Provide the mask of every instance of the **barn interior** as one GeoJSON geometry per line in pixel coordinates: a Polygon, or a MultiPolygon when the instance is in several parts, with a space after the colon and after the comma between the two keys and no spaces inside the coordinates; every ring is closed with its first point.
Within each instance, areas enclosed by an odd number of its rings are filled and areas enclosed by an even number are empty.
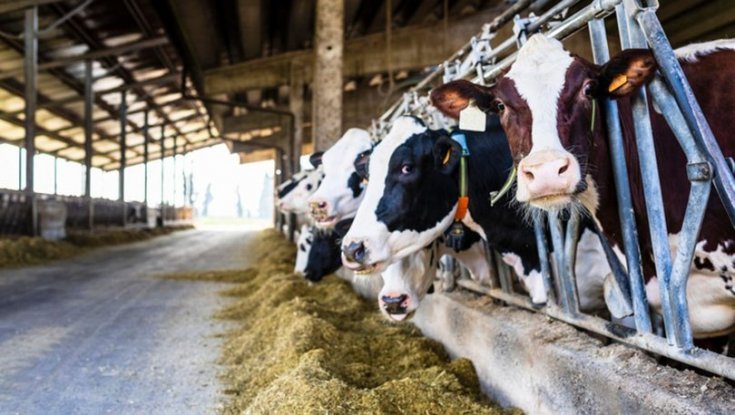
{"type": "MultiPolygon", "coordinates": [[[[353,276],[314,293],[281,275],[293,269],[291,247],[304,220],[272,207],[276,188],[307,166],[305,156],[330,149],[350,127],[380,131],[384,117],[411,96],[442,84],[447,63],[466,58],[473,36],[491,32],[490,49],[514,37],[514,20],[552,14],[556,25],[596,4],[606,8],[607,43],[613,53],[622,49],[612,0],[121,0],[0,0],[0,147],[0,170],[6,178],[0,189],[0,353],[0,383],[0,413],[101,413],[220,412],[349,413],[379,411],[386,413],[443,413],[439,407],[459,402],[453,410],[495,414],[514,407],[528,413],[667,410],[701,412],[734,409],[735,358],[709,360],[648,346],[648,338],[629,341],[625,334],[599,335],[601,325],[578,323],[578,329],[524,309],[498,306],[515,303],[477,294],[488,287],[435,297],[409,328],[383,327],[377,311],[352,300],[339,321],[313,322],[314,328],[347,327],[344,341],[357,343],[381,336],[409,345],[375,357],[383,366],[412,352],[429,357],[404,363],[416,370],[356,381],[370,369],[372,355],[319,343],[319,350],[361,358],[325,381],[312,372],[343,362],[301,366],[263,369],[264,385],[283,388],[263,395],[244,393],[260,381],[240,375],[269,357],[269,344],[255,360],[237,347],[256,346],[256,339],[238,342],[231,325],[255,326],[270,317],[268,307],[248,308],[247,302],[261,301],[249,291],[276,292],[288,284],[288,300],[317,302],[331,296],[330,290],[376,296],[376,288],[353,276]],[[196,155],[223,144],[241,166],[267,166],[257,179],[259,196],[239,188],[246,198],[259,199],[265,214],[257,220],[222,221],[218,217],[201,226],[203,199],[212,197],[194,189],[194,175],[219,166],[191,162],[196,155]],[[307,401],[299,398],[336,383],[355,406],[338,406],[339,394],[307,401]],[[437,398],[437,405],[411,407],[410,393],[394,385],[403,383],[422,391],[421,399],[437,398]],[[352,311],[380,333],[339,325],[352,311]],[[523,383],[533,370],[532,346],[543,350],[533,382],[523,383]],[[291,393],[298,397],[276,408],[265,403],[291,393]],[[222,298],[215,279],[238,285],[222,298]],[[623,391],[618,396],[606,389],[605,379],[623,391]],[[518,371],[505,384],[498,371],[518,371]],[[434,375],[441,387],[423,390],[434,375]],[[77,190],[65,192],[63,182],[74,182],[77,190]],[[280,286],[268,281],[269,272],[279,276],[280,286]],[[465,345],[479,331],[489,335],[465,345]],[[655,389],[647,403],[641,391],[655,389]],[[527,349],[512,350],[529,337],[527,349]],[[396,404],[378,409],[381,399],[396,404]]],[[[730,37],[735,33],[735,8],[726,0],[636,1],[652,5],[672,47],[730,37]]],[[[567,36],[564,43],[577,54],[592,59],[593,53],[586,24],[567,36]]],[[[297,316],[328,315],[327,305],[311,308],[268,297],[262,303],[286,307],[297,316]]],[[[512,58],[517,48],[513,41],[492,63],[512,58]]],[[[287,333],[293,349],[303,346],[300,330],[287,333]]],[[[573,324],[576,319],[551,311],[551,318],[573,324]]],[[[264,336],[286,329],[260,327],[264,336]]]]}

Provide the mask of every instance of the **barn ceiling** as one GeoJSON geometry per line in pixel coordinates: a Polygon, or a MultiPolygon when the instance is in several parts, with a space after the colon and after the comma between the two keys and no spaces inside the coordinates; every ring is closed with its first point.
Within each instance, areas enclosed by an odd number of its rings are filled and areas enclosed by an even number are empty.
{"type": "MultiPolygon", "coordinates": [[[[119,110],[122,89],[127,90],[128,165],[143,162],[143,117],[148,111],[151,161],[160,157],[161,127],[169,150],[175,139],[180,153],[221,142],[222,117],[246,115],[249,111],[202,103],[185,98],[199,94],[258,107],[287,109],[289,65],[301,61],[308,75],[314,29],[315,0],[16,0],[0,2],[0,142],[22,145],[24,100],[23,51],[24,8],[34,4],[39,6],[39,57],[37,131],[37,151],[79,162],[84,160],[84,60],[91,61],[94,76],[93,135],[93,165],[107,170],[120,167],[119,110]],[[180,81],[182,72],[188,72],[190,80],[183,91],[180,81]],[[68,20],[61,18],[78,9],[68,20]]],[[[384,55],[387,4],[393,8],[390,17],[395,57],[394,67],[409,75],[403,86],[410,86],[410,76],[421,76],[422,70],[440,61],[515,1],[499,0],[345,0],[345,84],[355,88],[380,87],[374,76],[385,72],[384,55]],[[436,40],[443,32],[446,42],[436,40]]],[[[735,32],[735,9],[728,0],[680,0],[662,2],[659,15],[674,47],[696,40],[731,37],[735,32]]],[[[239,139],[265,138],[283,129],[280,124],[269,125],[267,116],[252,124],[241,123],[239,139]]],[[[536,1],[543,11],[555,2],[536,1]]]]}

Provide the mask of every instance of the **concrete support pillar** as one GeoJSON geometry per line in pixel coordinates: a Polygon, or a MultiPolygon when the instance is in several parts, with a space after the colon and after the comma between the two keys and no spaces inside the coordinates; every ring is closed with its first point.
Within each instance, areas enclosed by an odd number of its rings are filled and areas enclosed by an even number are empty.
{"type": "Polygon", "coordinates": [[[84,159],[85,171],[84,194],[87,198],[91,197],[91,175],[92,153],[93,149],[92,144],[93,112],[93,103],[94,97],[93,86],[92,61],[85,61],[84,98],[84,144],[85,154],[84,159]]]}
{"type": "Polygon", "coordinates": [[[84,175],[84,194],[87,200],[88,208],[88,228],[91,232],[94,227],[94,204],[91,198],[91,171],[93,147],[92,145],[93,113],[93,99],[94,101],[92,61],[87,60],[84,64],[85,71],[84,76],[84,148],[85,152],[84,161],[85,170],[84,175]]]}
{"type": "Polygon", "coordinates": [[[120,125],[120,156],[119,179],[119,195],[118,200],[124,203],[125,197],[125,172],[127,161],[126,155],[127,151],[127,141],[126,137],[127,119],[127,112],[126,91],[121,91],[121,99],[119,111],[120,125]]]}
{"type": "Polygon", "coordinates": [[[24,124],[25,130],[26,170],[25,191],[30,194],[34,191],[34,166],[36,122],[37,86],[38,44],[37,40],[38,22],[38,11],[37,7],[32,7],[25,12],[24,48],[25,100],[25,119],[24,124]]]}
{"type": "MultiPolygon", "coordinates": [[[[289,92],[289,110],[293,115],[292,132],[293,136],[291,152],[291,174],[298,172],[300,169],[300,160],[303,141],[304,85],[304,71],[302,66],[293,64],[291,68],[289,92]]],[[[288,219],[289,232],[288,239],[295,243],[295,229],[299,226],[296,214],[290,213],[288,219]]]]}
{"type": "Polygon", "coordinates": [[[54,168],[53,175],[54,179],[53,180],[53,191],[54,195],[58,195],[58,157],[54,157],[54,163],[53,170],[54,168]]]}
{"type": "Polygon", "coordinates": [[[344,26],[344,0],[317,0],[315,31],[315,50],[313,92],[313,141],[315,145],[315,150],[326,150],[338,140],[342,134],[343,68],[344,26]]]}
{"type": "Polygon", "coordinates": [[[23,190],[23,147],[19,145],[18,150],[18,190],[21,191],[23,190]]]}
{"type": "Polygon", "coordinates": [[[122,204],[122,214],[121,223],[124,228],[127,224],[127,208],[125,204],[125,175],[127,160],[127,111],[126,91],[124,89],[121,93],[121,99],[119,111],[120,131],[120,164],[118,172],[118,184],[119,192],[118,199],[122,204]]]}
{"type": "Polygon", "coordinates": [[[172,160],[172,205],[175,209],[176,205],[176,199],[177,191],[176,193],[177,171],[176,173],[177,166],[177,162],[176,158],[177,154],[177,145],[178,137],[173,137],[173,144],[172,151],[173,149],[172,160]]]}
{"type": "Polygon", "coordinates": [[[161,153],[160,162],[160,196],[161,200],[160,207],[160,219],[159,226],[163,226],[165,222],[165,203],[164,196],[165,198],[164,185],[164,175],[165,171],[164,167],[165,165],[164,161],[165,151],[165,126],[161,124],[160,131],[160,149],[161,153]]]}
{"type": "Polygon", "coordinates": [[[148,203],[148,180],[149,172],[148,168],[149,156],[149,146],[148,129],[149,125],[148,111],[145,111],[144,115],[143,134],[143,140],[144,174],[144,203],[147,209],[148,203]]]}
{"type": "Polygon", "coordinates": [[[293,146],[291,153],[295,164],[291,172],[294,173],[300,170],[300,164],[299,160],[301,156],[301,151],[303,143],[303,125],[304,103],[304,70],[302,66],[294,64],[291,68],[289,94],[289,109],[294,118],[293,123],[293,146]]]}
{"type": "Polygon", "coordinates": [[[29,233],[34,236],[38,234],[38,218],[36,201],[34,195],[34,168],[36,121],[37,87],[38,55],[38,43],[37,39],[38,25],[38,7],[32,7],[25,12],[24,40],[25,108],[25,129],[26,169],[25,191],[30,201],[31,208],[30,210],[29,233]]]}

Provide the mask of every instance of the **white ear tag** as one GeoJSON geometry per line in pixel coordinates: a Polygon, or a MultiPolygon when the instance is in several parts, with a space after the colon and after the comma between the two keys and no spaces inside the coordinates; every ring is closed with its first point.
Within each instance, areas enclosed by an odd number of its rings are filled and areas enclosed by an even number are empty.
{"type": "Polygon", "coordinates": [[[459,113],[459,127],[461,130],[474,131],[480,132],[485,131],[486,125],[486,114],[475,105],[474,101],[470,101],[469,105],[459,113]]]}

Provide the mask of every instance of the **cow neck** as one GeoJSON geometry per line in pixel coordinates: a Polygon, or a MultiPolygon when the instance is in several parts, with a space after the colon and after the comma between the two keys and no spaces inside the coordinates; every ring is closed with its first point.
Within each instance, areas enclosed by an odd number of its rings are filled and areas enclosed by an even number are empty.
{"type": "Polygon", "coordinates": [[[464,131],[468,150],[472,156],[467,162],[467,174],[472,180],[472,185],[468,187],[468,215],[463,222],[469,226],[472,221],[482,228],[489,246],[502,254],[511,252],[521,256],[526,272],[539,269],[539,263],[534,232],[528,221],[516,207],[511,199],[513,195],[508,194],[502,197],[497,204],[492,205],[488,196],[491,192],[501,189],[512,166],[512,160],[506,138],[497,120],[489,121],[485,132],[464,131]]]}
{"type": "Polygon", "coordinates": [[[461,221],[465,218],[467,211],[469,202],[468,191],[468,183],[467,166],[470,153],[466,141],[466,135],[460,131],[456,131],[451,134],[451,138],[460,145],[462,151],[459,162],[459,189],[458,206],[455,215],[455,221],[461,221]]]}

